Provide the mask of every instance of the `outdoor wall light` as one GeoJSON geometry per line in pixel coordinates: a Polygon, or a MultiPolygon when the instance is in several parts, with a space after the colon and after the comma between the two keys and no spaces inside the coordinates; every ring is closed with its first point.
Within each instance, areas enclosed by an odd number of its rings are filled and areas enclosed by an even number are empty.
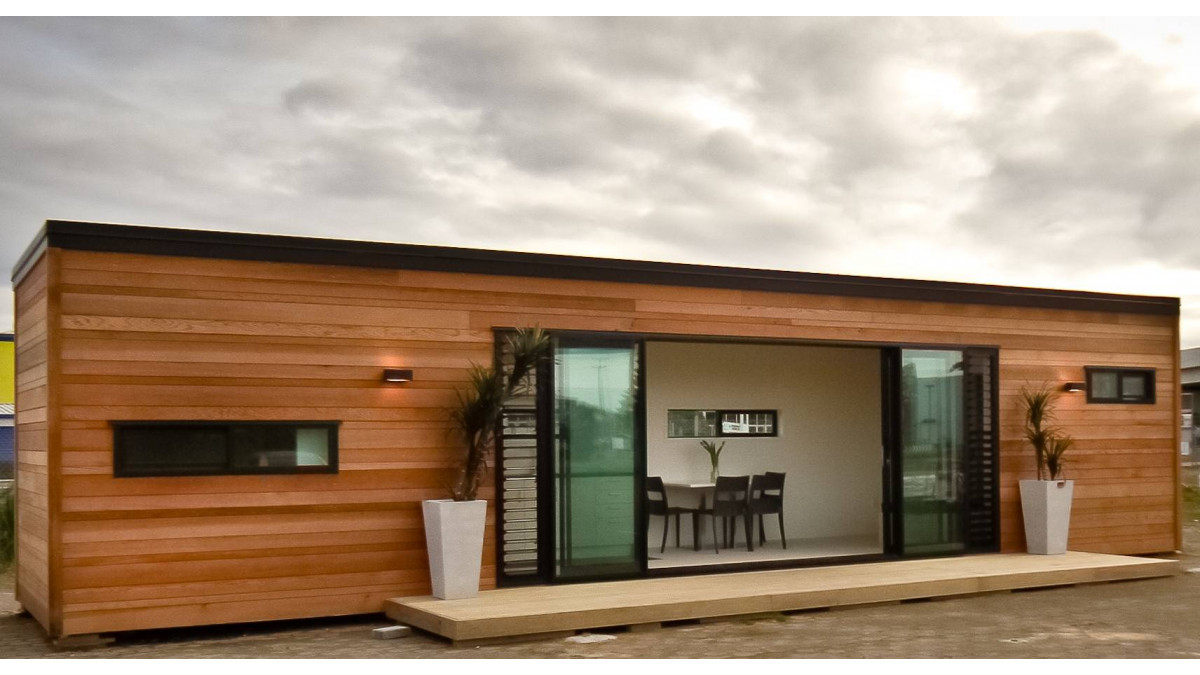
{"type": "Polygon", "coordinates": [[[413,381],[413,369],[385,369],[383,373],[383,381],[391,383],[405,383],[413,381]]]}
{"type": "Polygon", "coordinates": [[[1085,383],[1081,382],[1067,382],[1063,387],[1063,391],[1070,393],[1075,393],[1085,391],[1085,383]]]}

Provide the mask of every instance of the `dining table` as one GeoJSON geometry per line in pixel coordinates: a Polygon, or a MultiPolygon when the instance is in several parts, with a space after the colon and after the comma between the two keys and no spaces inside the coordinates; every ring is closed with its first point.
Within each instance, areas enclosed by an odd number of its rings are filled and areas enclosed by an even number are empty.
{"type": "MultiPolygon", "coordinates": [[[[706,510],[709,497],[716,486],[711,480],[699,481],[664,481],[664,488],[677,495],[686,495],[686,507],[690,508],[697,504],[700,511],[706,510]]],[[[699,526],[697,514],[692,515],[693,523],[693,543],[695,551],[700,551],[702,542],[702,530],[699,526]]]]}

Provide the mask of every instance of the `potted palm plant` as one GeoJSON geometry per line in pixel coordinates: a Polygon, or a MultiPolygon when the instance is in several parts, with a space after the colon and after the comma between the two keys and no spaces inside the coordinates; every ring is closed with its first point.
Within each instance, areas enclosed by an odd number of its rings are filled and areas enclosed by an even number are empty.
{"type": "Polygon", "coordinates": [[[1037,467],[1037,480],[1020,480],[1019,484],[1028,553],[1037,554],[1059,554],[1066,553],[1074,482],[1062,478],[1064,455],[1075,441],[1053,425],[1058,394],[1045,385],[1037,390],[1021,389],[1020,398],[1025,424],[1025,438],[1034,450],[1037,467]]]}
{"type": "Polygon", "coordinates": [[[474,364],[469,373],[469,386],[458,394],[458,402],[450,414],[454,429],[464,442],[465,450],[450,490],[452,498],[423,501],[423,512],[433,594],[442,600],[472,597],[478,593],[486,515],[486,501],[477,499],[478,489],[485,479],[490,455],[494,450],[496,436],[505,404],[551,346],[548,336],[539,327],[518,330],[507,338],[509,351],[514,357],[509,373],[474,364]]]}

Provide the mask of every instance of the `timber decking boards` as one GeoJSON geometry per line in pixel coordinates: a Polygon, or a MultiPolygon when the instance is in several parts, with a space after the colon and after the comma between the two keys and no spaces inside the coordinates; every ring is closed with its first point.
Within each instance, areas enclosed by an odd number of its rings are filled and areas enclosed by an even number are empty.
{"type": "Polygon", "coordinates": [[[1072,552],[1062,555],[997,554],[786,570],[567,585],[526,587],[482,591],[476,599],[442,600],[427,597],[389,599],[385,607],[388,617],[456,641],[476,640],[616,626],[842,606],[1052,586],[1168,576],[1177,572],[1178,561],[1102,554],[1072,552]]]}

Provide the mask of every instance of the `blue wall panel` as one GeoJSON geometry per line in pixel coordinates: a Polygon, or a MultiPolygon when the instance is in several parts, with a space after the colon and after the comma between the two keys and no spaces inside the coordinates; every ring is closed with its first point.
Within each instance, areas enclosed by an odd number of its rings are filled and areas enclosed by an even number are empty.
{"type": "Polygon", "coordinates": [[[0,479],[5,479],[12,478],[15,472],[13,464],[14,452],[13,454],[14,427],[0,427],[0,479]]]}

